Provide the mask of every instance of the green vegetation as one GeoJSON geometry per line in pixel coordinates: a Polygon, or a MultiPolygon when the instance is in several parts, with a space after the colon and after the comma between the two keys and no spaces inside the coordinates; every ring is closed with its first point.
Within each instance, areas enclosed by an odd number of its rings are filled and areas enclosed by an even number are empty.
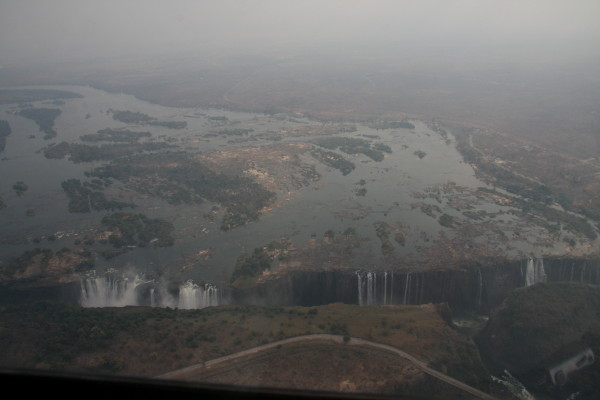
{"type": "Polygon", "coordinates": [[[567,211],[560,210],[549,205],[544,202],[535,201],[513,196],[507,196],[496,191],[481,187],[479,191],[509,198],[512,204],[522,211],[515,213],[522,218],[532,220],[551,231],[556,231],[558,227],[557,224],[561,224],[566,229],[584,236],[591,240],[595,240],[597,236],[596,230],[586,219],[567,211]]]}
{"type": "Polygon", "coordinates": [[[55,252],[50,249],[43,249],[38,248],[25,252],[21,255],[12,259],[5,263],[0,265],[0,281],[4,281],[16,279],[47,278],[52,278],[59,279],[70,273],[85,271],[94,267],[94,258],[92,254],[89,250],[80,248],[72,249],[65,248],[55,252]]]}
{"type": "MultiPolygon", "coordinates": [[[[122,332],[127,332],[142,325],[147,318],[136,318],[139,314],[115,313],[111,310],[87,310],[76,306],[58,303],[43,302],[19,306],[11,306],[2,310],[2,321],[17,322],[16,329],[4,330],[0,332],[0,342],[3,348],[9,343],[13,343],[17,347],[17,343],[30,340],[36,351],[32,354],[25,354],[25,358],[16,364],[32,366],[41,362],[47,367],[54,369],[68,369],[78,355],[87,352],[104,348],[122,332]],[[22,318],[16,317],[21,312],[22,318]]],[[[101,367],[89,372],[116,373],[119,367],[105,359],[99,363],[101,367]]]]}
{"type": "Polygon", "coordinates": [[[445,213],[438,218],[438,220],[439,224],[445,227],[450,228],[454,227],[455,223],[455,218],[445,213]]]}
{"type": "Polygon", "coordinates": [[[60,99],[83,98],[83,96],[79,94],[62,90],[42,89],[0,89],[0,104],[20,103],[24,103],[52,99],[60,99]]]}
{"type": "Polygon", "coordinates": [[[161,121],[146,114],[138,112],[115,110],[110,109],[108,112],[113,114],[113,119],[126,123],[143,124],[147,125],[160,126],[165,127],[171,129],[182,129],[187,127],[187,122],[183,121],[161,121]]]}
{"type": "Polygon", "coordinates": [[[160,153],[151,155],[142,155],[116,160],[110,165],[94,169],[89,175],[102,178],[114,178],[128,184],[138,191],[162,198],[172,204],[189,203],[194,202],[199,203],[206,199],[223,205],[227,209],[221,225],[221,229],[229,230],[255,220],[259,217],[261,209],[272,203],[276,196],[273,192],[268,191],[248,177],[240,176],[231,176],[215,173],[196,159],[194,155],[186,153],[160,153]]]}
{"type": "Polygon", "coordinates": [[[290,242],[285,239],[279,239],[271,242],[266,246],[255,248],[251,255],[241,255],[236,262],[235,268],[230,281],[238,285],[246,284],[253,279],[261,275],[266,270],[270,270],[273,261],[277,259],[282,260],[286,258],[286,253],[289,246],[290,242]]]}
{"type": "Polygon", "coordinates": [[[22,109],[19,113],[19,115],[32,120],[38,125],[40,130],[46,133],[43,139],[51,139],[57,136],[57,132],[53,129],[55,120],[61,113],[61,109],[39,108],[28,108],[22,109]]]}
{"type": "Polygon", "coordinates": [[[424,151],[420,150],[416,150],[413,154],[419,157],[419,159],[423,159],[426,155],[426,153],[424,151]]]}
{"type": "Polygon", "coordinates": [[[6,144],[6,139],[11,133],[11,129],[9,123],[5,120],[0,120],[0,152],[4,151],[6,144]]]}
{"type": "Polygon", "coordinates": [[[371,146],[375,149],[375,150],[390,154],[392,153],[392,149],[387,145],[382,143],[376,143],[371,146]]]}
{"type": "Polygon", "coordinates": [[[0,365],[25,368],[40,367],[78,371],[116,373],[132,376],[153,376],[285,338],[314,333],[329,333],[368,339],[403,349],[452,376],[484,389],[488,378],[472,341],[456,332],[444,323],[434,306],[359,307],[354,305],[334,304],[316,307],[272,307],[238,306],[212,307],[199,310],[174,310],[166,308],[132,307],[105,309],[87,309],[69,305],[44,302],[0,308],[0,324],[11,329],[0,329],[0,365]]]}
{"type": "Polygon", "coordinates": [[[313,141],[316,145],[332,150],[339,149],[347,154],[363,154],[375,161],[381,161],[385,158],[383,152],[391,153],[391,149],[390,147],[380,143],[371,147],[370,142],[364,139],[343,137],[328,137],[324,138],[320,138],[313,141]]]}
{"type": "Polygon", "coordinates": [[[251,132],[253,132],[253,129],[246,129],[239,128],[235,129],[229,129],[219,130],[217,133],[221,135],[228,136],[243,136],[247,135],[251,132]]]}
{"type": "Polygon", "coordinates": [[[228,118],[225,116],[211,116],[207,118],[212,121],[219,121],[224,122],[228,121],[228,118]]]}
{"type": "Polygon", "coordinates": [[[415,125],[405,120],[401,121],[380,121],[372,123],[368,125],[370,128],[379,130],[382,129],[414,129],[415,125]]]}
{"type": "Polygon", "coordinates": [[[389,237],[391,232],[389,224],[382,222],[377,222],[373,224],[375,225],[376,233],[381,242],[381,252],[385,255],[392,253],[395,249],[393,244],[389,237]]]}
{"type": "Polygon", "coordinates": [[[406,242],[406,239],[404,233],[400,232],[396,232],[398,233],[395,233],[394,238],[397,243],[402,246],[405,246],[406,242]]]}
{"type": "Polygon", "coordinates": [[[536,214],[553,223],[562,223],[566,229],[585,235],[588,239],[593,240],[597,239],[597,234],[593,226],[584,219],[567,211],[578,211],[598,222],[599,218],[593,211],[585,207],[576,208],[565,196],[555,193],[546,185],[516,174],[504,167],[498,165],[469,144],[469,138],[464,135],[458,135],[457,149],[461,152],[465,162],[476,164],[478,168],[478,174],[490,183],[519,196],[511,198],[515,205],[521,208],[523,218],[531,218],[531,214],[536,214]],[[551,207],[555,202],[561,205],[567,212],[551,207]]]}
{"type": "Polygon", "coordinates": [[[113,114],[113,119],[121,122],[128,123],[146,123],[155,119],[146,114],[138,112],[126,111],[115,110],[109,109],[108,112],[113,114]]]}
{"type": "Polygon", "coordinates": [[[429,204],[421,202],[417,203],[412,203],[411,205],[411,209],[418,207],[420,208],[421,212],[431,217],[436,218],[436,217],[435,213],[442,213],[442,211],[440,207],[436,205],[429,204]]]}
{"type": "Polygon", "coordinates": [[[355,165],[338,154],[334,152],[329,151],[325,151],[318,149],[313,149],[310,154],[316,159],[322,163],[333,168],[337,169],[341,171],[343,175],[347,175],[355,169],[355,165]]]}
{"type": "Polygon", "coordinates": [[[82,135],[80,138],[83,141],[95,142],[104,141],[116,142],[133,143],[138,142],[142,138],[146,138],[151,137],[151,132],[138,132],[127,130],[120,130],[107,128],[107,129],[100,130],[95,134],[82,135]]]}
{"type": "Polygon", "coordinates": [[[74,213],[88,213],[92,211],[110,210],[113,211],[128,207],[135,207],[135,205],[129,203],[107,200],[104,194],[99,191],[94,191],[82,185],[80,179],[70,179],[61,183],[64,191],[67,195],[69,199],[68,208],[69,212],[74,213]]]}
{"type": "Polygon", "coordinates": [[[12,185],[14,192],[20,197],[23,196],[25,192],[29,189],[28,185],[26,185],[23,181],[19,181],[12,185]]]}
{"type": "MultiPolygon", "coordinates": [[[[581,347],[590,346],[596,355],[600,350],[600,294],[597,286],[572,282],[554,282],[535,285],[515,290],[491,316],[488,324],[477,339],[483,352],[497,363],[500,368],[506,368],[516,374],[522,374],[533,370],[547,368],[574,354],[565,351],[575,344],[581,347]]],[[[600,390],[600,365],[597,363],[573,376],[575,389],[597,394],[600,390]]]]}
{"type": "Polygon", "coordinates": [[[367,189],[363,187],[354,189],[355,196],[365,196],[367,192],[367,189]]]}
{"type": "Polygon", "coordinates": [[[43,152],[45,157],[51,159],[62,159],[69,154],[69,160],[76,163],[85,162],[89,162],[101,160],[109,160],[137,153],[157,151],[173,147],[173,146],[166,143],[135,143],[113,144],[107,144],[99,146],[93,146],[81,144],[73,144],[65,142],[47,147],[43,152]]]}
{"type": "Polygon", "coordinates": [[[272,260],[264,248],[260,247],[255,249],[250,256],[240,256],[237,261],[231,277],[231,282],[234,282],[238,280],[243,280],[256,277],[266,270],[270,270],[272,260]]]}
{"type": "Polygon", "coordinates": [[[101,222],[114,232],[108,238],[109,243],[117,248],[132,246],[144,247],[148,245],[155,247],[166,247],[174,245],[174,239],[171,234],[174,230],[172,223],[159,219],[150,219],[141,213],[137,214],[118,212],[104,217],[101,222]]]}

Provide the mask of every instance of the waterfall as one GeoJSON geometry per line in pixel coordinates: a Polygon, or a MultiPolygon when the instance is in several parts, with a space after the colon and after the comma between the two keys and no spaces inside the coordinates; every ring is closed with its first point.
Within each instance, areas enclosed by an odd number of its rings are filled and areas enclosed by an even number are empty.
{"type": "Polygon", "coordinates": [[[389,304],[393,304],[393,299],[394,281],[394,274],[392,270],[391,274],[391,278],[390,295],[390,300],[389,304]]]}
{"type": "Polygon", "coordinates": [[[181,309],[196,309],[223,304],[221,291],[217,286],[210,284],[196,285],[190,280],[181,285],[178,292],[178,299],[168,292],[165,286],[159,285],[152,281],[144,281],[139,275],[132,279],[123,275],[119,272],[111,269],[103,276],[98,276],[93,272],[84,277],[80,281],[81,290],[80,303],[82,307],[116,307],[148,305],[152,307],[177,307],[181,309]],[[143,283],[145,287],[140,287],[143,283]]]}
{"type": "Polygon", "coordinates": [[[376,283],[377,281],[375,272],[371,272],[367,274],[367,282],[368,286],[367,291],[367,301],[368,305],[376,305],[376,283]]]}
{"type": "Polygon", "coordinates": [[[410,271],[406,276],[405,286],[404,295],[403,305],[409,304],[406,302],[409,301],[409,295],[411,276],[410,271]]]}
{"type": "Polygon", "coordinates": [[[136,287],[145,282],[137,275],[131,282],[128,277],[119,276],[112,271],[103,277],[98,277],[94,274],[81,279],[81,297],[80,302],[83,307],[122,307],[130,305],[138,305],[138,299],[136,287]]]}
{"type": "Polygon", "coordinates": [[[478,302],[477,300],[478,307],[481,307],[482,303],[483,285],[483,281],[482,277],[481,268],[478,268],[478,302]]]}
{"type": "MultiPolygon", "coordinates": [[[[377,273],[373,271],[364,272],[358,271],[356,273],[357,277],[358,293],[358,304],[361,306],[371,306],[381,304],[387,304],[388,272],[384,272],[383,288],[381,285],[381,279],[379,289],[377,285],[377,273]]],[[[393,291],[393,288],[389,289],[393,291]]]]}
{"type": "Polygon", "coordinates": [[[547,281],[546,273],[544,268],[543,259],[537,259],[529,258],[527,262],[525,273],[525,285],[528,286],[538,283],[547,281]]]}
{"type": "Polygon", "coordinates": [[[387,303],[387,278],[388,274],[386,270],[384,273],[384,290],[383,303],[381,304],[386,305],[387,303]]]}
{"type": "Polygon", "coordinates": [[[358,302],[359,306],[363,306],[364,304],[363,296],[363,292],[362,275],[360,271],[358,271],[356,272],[358,283],[357,281],[358,287],[358,302]]]}
{"type": "Polygon", "coordinates": [[[183,309],[198,309],[212,306],[216,306],[221,303],[220,292],[216,286],[209,284],[205,284],[201,286],[194,284],[191,280],[184,283],[179,289],[179,295],[178,308],[183,309]]]}

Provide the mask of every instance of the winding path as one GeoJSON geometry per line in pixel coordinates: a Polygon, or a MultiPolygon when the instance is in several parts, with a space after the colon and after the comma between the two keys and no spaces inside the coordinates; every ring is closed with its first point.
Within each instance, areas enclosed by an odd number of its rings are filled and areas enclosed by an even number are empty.
{"type": "MultiPolygon", "coordinates": [[[[298,342],[316,340],[327,340],[339,343],[344,343],[344,337],[340,335],[322,334],[313,334],[294,337],[251,348],[243,351],[194,365],[157,376],[158,379],[178,379],[185,375],[201,369],[210,368],[218,364],[236,359],[242,357],[256,354],[263,351],[275,348],[279,346],[298,342]]],[[[496,400],[495,398],[479,390],[453,378],[433,369],[429,368],[426,363],[403,351],[392,346],[357,338],[350,338],[346,345],[364,346],[368,346],[380,349],[397,355],[409,361],[425,373],[447,383],[480,399],[489,400],[496,400]]]]}

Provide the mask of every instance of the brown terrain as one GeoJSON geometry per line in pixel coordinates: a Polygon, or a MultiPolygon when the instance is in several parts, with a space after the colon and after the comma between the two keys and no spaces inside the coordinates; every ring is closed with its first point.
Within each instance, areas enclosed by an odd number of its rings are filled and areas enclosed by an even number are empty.
{"type": "MultiPolygon", "coordinates": [[[[160,64],[153,60],[143,73],[133,60],[109,60],[93,65],[61,65],[3,68],[0,84],[45,84],[52,83],[89,84],[110,91],[130,93],[142,99],[164,105],[190,107],[215,106],[254,112],[289,112],[327,121],[397,120],[409,117],[435,121],[458,130],[466,129],[474,133],[474,145],[500,165],[547,185],[559,196],[565,197],[577,209],[585,209],[597,216],[600,212],[594,199],[600,194],[600,135],[600,115],[594,107],[600,99],[595,71],[574,62],[570,64],[524,62],[520,64],[497,62],[492,66],[473,58],[467,62],[449,54],[441,54],[430,59],[407,54],[402,57],[379,53],[321,52],[300,57],[291,48],[259,56],[211,57],[179,64],[174,60],[160,64]]],[[[278,132],[290,135],[310,132],[278,132]]]]}

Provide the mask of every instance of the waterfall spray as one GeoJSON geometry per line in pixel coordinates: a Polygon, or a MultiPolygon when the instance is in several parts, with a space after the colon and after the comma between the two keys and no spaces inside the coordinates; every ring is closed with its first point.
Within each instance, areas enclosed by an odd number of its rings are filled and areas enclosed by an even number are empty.
{"type": "Polygon", "coordinates": [[[183,309],[198,309],[213,306],[218,306],[221,302],[221,294],[219,290],[216,286],[209,284],[205,284],[201,286],[195,284],[191,281],[187,281],[179,288],[179,295],[178,308],[183,309]]]}
{"type": "Polygon", "coordinates": [[[547,281],[546,273],[544,268],[543,259],[539,259],[529,258],[527,262],[525,273],[525,285],[528,286],[538,283],[547,281]]]}
{"type": "Polygon", "coordinates": [[[80,304],[84,307],[121,307],[131,305],[138,305],[138,298],[136,289],[140,284],[145,283],[137,274],[133,280],[118,274],[110,269],[104,277],[98,277],[93,273],[81,279],[81,293],[80,304]]]}
{"type": "Polygon", "coordinates": [[[211,284],[197,285],[190,280],[181,285],[178,292],[178,299],[173,298],[162,286],[156,287],[156,283],[152,281],[144,281],[139,275],[132,279],[123,275],[119,272],[111,269],[103,276],[97,276],[94,271],[80,280],[81,289],[80,304],[84,307],[115,307],[149,305],[153,307],[177,307],[183,309],[197,309],[212,306],[217,306],[223,303],[221,290],[216,286],[211,284]],[[139,287],[143,284],[149,284],[144,288],[139,287]]]}

